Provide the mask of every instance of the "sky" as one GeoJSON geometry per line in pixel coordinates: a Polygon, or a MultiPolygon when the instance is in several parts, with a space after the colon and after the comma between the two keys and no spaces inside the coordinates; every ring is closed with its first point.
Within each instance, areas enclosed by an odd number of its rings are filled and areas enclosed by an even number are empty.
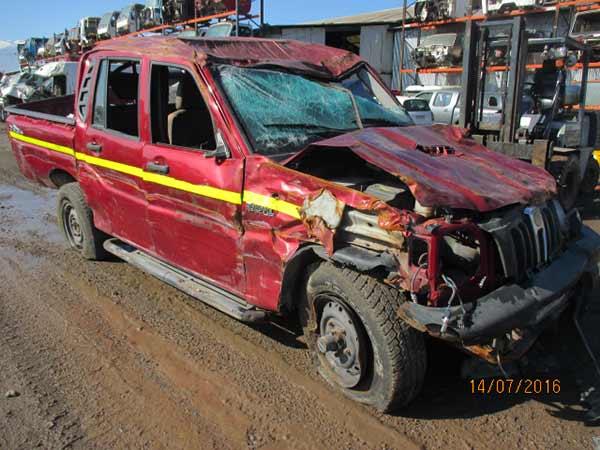
{"type": "MultiPolygon", "coordinates": [[[[76,25],[79,19],[86,16],[99,16],[108,11],[119,10],[130,2],[135,2],[131,0],[54,0],[50,1],[44,0],[0,0],[0,40],[11,40],[24,39],[31,37],[49,36],[56,32],[61,32],[76,25]]],[[[402,6],[404,0],[265,0],[265,20],[271,24],[291,24],[334,17],[350,15],[402,6]]],[[[258,11],[259,2],[253,4],[254,13],[258,11]]],[[[143,4],[144,0],[136,0],[143,4]]]]}

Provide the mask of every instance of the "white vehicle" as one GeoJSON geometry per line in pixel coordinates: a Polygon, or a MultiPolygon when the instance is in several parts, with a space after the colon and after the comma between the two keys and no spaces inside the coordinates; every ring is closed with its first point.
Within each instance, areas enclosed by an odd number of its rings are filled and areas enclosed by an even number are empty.
{"type": "Polygon", "coordinates": [[[140,4],[131,4],[122,9],[116,22],[117,35],[123,35],[143,30],[145,5],[140,4]]]}
{"type": "MultiPolygon", "coordinates": [[[[461,88],[452,86],[444,87],[435,86],[435,89],[423,89],[415,95],[415,97],[429,102],[429,106],[433,114],[433,119],[434,123],[450,124],[454,125],[458,124],[460,115],[460,108],[461,88]]],[[[501,112],[503,107],[502,96],[498,93],[487,93],[485,96],[485,106],[483,110],[483,120],[488,123],[497,123],[501,118],[501,112]]]]}
{"type": "Polygon", "coordinates": [[[117,20],[119,16],[119,11],[112,11],[114,12],[109,12],[103,15],[98,26],[98,40],[107,39],[116,37],[117,33],[117,20]]]}
{"type": "Polygon", "coordinates": [[[396,97],[416,125],[433,125],[433,114],[427,101],[423,99],[412,97],[397,96],[396,97]]]}
{"type": "Polygon", "coordinates": [[[537,0],[483,0],[483,10],[484,14],[502,13],[519,9],[529,9],[538,8],[550,3],[554,3],[553,1],[537,0]]]}

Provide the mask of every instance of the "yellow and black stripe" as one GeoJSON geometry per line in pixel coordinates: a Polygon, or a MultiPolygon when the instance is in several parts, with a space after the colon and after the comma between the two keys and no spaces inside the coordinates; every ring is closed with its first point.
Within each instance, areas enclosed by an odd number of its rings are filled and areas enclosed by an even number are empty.
{"type": "Polygon", "coordinates": [[[112,170],[136,177],[145,181],[206,197],[238,205],[243,203],[257,205],[287,215],[296,219],[300,219],[299,206],[279,199],[246,190],[242,193],[225,190],[206,185],[198,185],[163,175],[146,172],[141,168],[124,164],[78,152],[71,148],[51,143],[10,131],[9,134],[13,139],[74,157],[77,160],[92,165],[112,170]]]}

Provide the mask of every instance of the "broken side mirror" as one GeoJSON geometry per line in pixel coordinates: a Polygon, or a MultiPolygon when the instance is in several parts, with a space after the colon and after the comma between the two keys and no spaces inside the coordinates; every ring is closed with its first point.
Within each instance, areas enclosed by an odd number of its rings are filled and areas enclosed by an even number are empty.
{"type": "Polygon", "coordinates": [[[220,132],[217,132],[215,140],[216,142],[216,146],[215,150],[205,152],[205,158],[214,158],[219,161],[231,158],[231,153],[220,132]]]}

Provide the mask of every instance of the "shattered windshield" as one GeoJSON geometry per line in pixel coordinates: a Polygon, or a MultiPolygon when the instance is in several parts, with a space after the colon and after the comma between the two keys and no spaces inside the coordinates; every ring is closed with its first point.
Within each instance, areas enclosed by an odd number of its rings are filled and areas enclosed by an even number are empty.
{"type": "Polygon", "coordinates": [[[313,142],[353,131],[362,127],[381,126],[403,126],[412,124],[412,120],[371,74],[364,68],[339,81],[320,81],[304,76],[282,71],[221,65],[215,68],[215,75],[251,140],[256,152],[277,159],[297,152],[313,142]]]}

